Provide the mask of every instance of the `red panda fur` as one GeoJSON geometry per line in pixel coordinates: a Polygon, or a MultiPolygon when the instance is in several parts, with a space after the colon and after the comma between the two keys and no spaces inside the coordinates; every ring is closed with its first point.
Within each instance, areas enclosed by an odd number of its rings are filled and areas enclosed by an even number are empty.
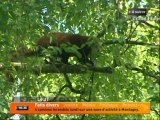
{"type": "MultiPolygon", "coordinates": [[[[92,65],[91,59],[90,61],[89,56],[91,52],[92,47],[86,44],[89,39],[90,41],[91,37],[89,36],[84,36],[77,34],[71,34],[59,32],[54,32],[50,33],[46,36],[41,37],[36,43],[36,45],[38,48],[42,48],[42,47],[46,48],[50,46],[53,46],[60,47],[61,44],[65,44],[70,43],[72,45],[76,45],[81,49],[77,50],[81,53],[82,57],[80,58],[77,57],[78,61],[82,63],[91,63],[92,65]],[[85,46],[82,46],[83,45],[85,46]]],[[[21,50],[21,49],[17,51],[15,55],[22,56],[29,56],[36,55],[37,53],[37,52],[30,50],[21,50]]],[[[58,56],[61,58],[62,62],[67,64],[68,62],[68,60],[71,55],[70,53],[66,53],[65,51],[62,51],[62,54],[58,56]]],[[[39,51],[38,54],[40,54],[39,51]]]]}
{"type": "Polygon", "coordinates": [[[47,36],[45,36],[39,39],[37,43],[37,45],[43,47],[54,46],[58,46],[62,44],[66,44],[68,43],[76,45],[79,47],[83,44],[87,42],[87,40],[91,37],[87,36],[83,36],[78,34],[72,34],[57,32],[52,32],[54,33],[49,33],[49,35],[47,36]]]}

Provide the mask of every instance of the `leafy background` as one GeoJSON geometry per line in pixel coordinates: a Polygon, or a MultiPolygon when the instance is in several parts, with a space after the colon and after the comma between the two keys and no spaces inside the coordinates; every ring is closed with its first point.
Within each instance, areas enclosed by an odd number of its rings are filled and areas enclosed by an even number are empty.
{"type": "MultiPolygon", "coordinates": [[[[142,102],[144,101],[151,102],[151,113],[144,115],[85,115],[86,120],[98,119],[96,120],[123,119],[158,119],[158,105],[160,101],[159,94],[159,76],[160,74],[159,69],[160,67],[158,62],[159,60],[159,20],[138,21],[136,16],[133,17],[128,15],[128,8],[147,8],[148,12],[146,17],[154,18],[158,18],[160,10],[156,0],[148,1],[150,0],[137,0],[133,1],[129,0],[116,1],[106,0],[11,0],[0,0],[0,63],[6,67],[0,68],[0,118],[4,119],[8,119],[13,116],[9,112],[9,104],[17,91],[20,91],[23,96],[55,96],[62,87],[66,83],[63,74],[59,73],[48,73],[46,74],[42,73],[38,75],[33,74],[32,69],[37,66],[41,70],[43,58],[39,58],[35,57],[31,58],[26,58],[22,56],[20,60],[22,62],[26,62],[28,67],[18,70],[13,67],[10,60],[12,51],[16,51],[19,47],[26,47],[30,49],[34,49],[34,43],[42,36],[49,32],[53,32],[57,31],[71,33],[77,33],[83,35],[95,36],[105,28],[106,32],[102,38],[96,40],[103,44],[96,47],[99,48],[98,54],[95,59],[97,66],[102,68],[108,66],[113,66],[114,60],[116,64],[111,74],[95,72],[92,89],[90,83],[91,71],[89,70],[83,74],[68,74],[69,77],[74,88],[78,90],[85,90],[85,94],[77,94],[66,87],[61,93],[62,99],[69,99],[78,101],[82,101],[88,99],[90,89],[92,90],[92,95],[91,101],[107,101],[142,102]],[[15,77],[14,81],[9,81],[6,75],[8,72],[15,77]]],[[[82,115],[24,115],[23,118],[28,119],[61,119],[65,120],[69,119],[73,120],[82,119],[82,115]]]]}

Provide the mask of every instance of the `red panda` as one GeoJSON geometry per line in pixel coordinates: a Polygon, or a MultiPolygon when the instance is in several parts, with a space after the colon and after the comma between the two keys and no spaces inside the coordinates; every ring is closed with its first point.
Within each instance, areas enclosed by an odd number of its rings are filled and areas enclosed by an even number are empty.
{"type": "MultiPolygon", "coordinates": [[[[92,46],[86,43],[92,38],[89,36],[84,36],[77,34],[71,34],[59,32],[54,32],[50,33],[46,36],[41,37],[35,44],[38,49],[37,51],[27,50],[26,49],[22,50],[21,49],[15,52],[14,57],[17,56],[30,56],[39,54],[40,55],[42,51],[41,48],[46,48],[50,46],[54,46],[59,47],[63,44],[66,44],[75,45],[79,47],[78,51],[81,55],[81,58],[80,58],[75,54],[68,53],[64,50],[62,50],[61,54],[60,54],[57,56],[61,58],[61,62],[67,64],[68,64],[68,61],[69,57],[73,56],[77,57],[78,61],[83,64],[84,64],[88,63],[93,64],[89,56],[90,56],[92,50],[92,46]]],[[[13,56],[12,58],[14,59],[13,56]]]]}

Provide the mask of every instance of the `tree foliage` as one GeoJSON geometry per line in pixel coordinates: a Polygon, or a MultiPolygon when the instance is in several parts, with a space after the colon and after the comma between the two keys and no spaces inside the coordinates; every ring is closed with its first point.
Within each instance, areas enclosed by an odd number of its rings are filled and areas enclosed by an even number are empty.
{"type": "MultiPolygon", "coordinates": [[[[83,118],[87,120],[98,119],[96,120],[117,119],[154,119],[158,118],[158,103],[160,100],[159,95],[160,73],[159,56],[160,52],[159,33],[159,21],[157,20],[159,11],[157,1],[141,0],[130,1],[130,0],[117,1],[105,0],[23,0],[2,0],[0,3],[0,87],[1,85],[0,92],[1,93],[0,100],[0,118],[6,119],[12,116],[9,112],[9,104],[17,91],[20,91],[23,96],[48,96],[53,97],[52,101],[60,100],[65,101],[107,101],[126,101],[141,102],[146,101],[151,102],[151,114],[147,115],[87,115],[83,118]],[[34,47],[36,40],[49,32],[54,32],[56,31],[65,32],[75,34],[87,35],[95,37],[100,34],[100,38],[96,38],[97,45],[96,49],[98,53],[93,54],[96,63],[94,67],[80,64],[76,62],[75,58],[70,58],[70,62],[73,66],[58,65],[59,69],[57,69],[57,64],[45,65],[44,62],[44,57],[39,58],[35,57],[27,58],[23,56],[19,58],[19,59],[22,64],[18,65],[11,63],[11,53],[20,48],[37,49],[34,47]],[[146,17],[150,18],[147,21],[139,20],[141,16],[128,16],[128,8],[140,7],[149,9],[146,17]],[[8,77],[13,77],[14,79],[8,79],[8,77]],[[65,70],[70,72],[64,73],[65,70]]],[[[83,119],[81,115],[25,115],[26,119],[73,119],[83,119]]],[[[50,51],[55,48],[44,51],[46,56],[50,56],[50,51]]],[[[75,47],[67,49],[66,50],[76,51],[75,47]]],[[[59,51],[55,49],[54,52],[59,51]]]]}

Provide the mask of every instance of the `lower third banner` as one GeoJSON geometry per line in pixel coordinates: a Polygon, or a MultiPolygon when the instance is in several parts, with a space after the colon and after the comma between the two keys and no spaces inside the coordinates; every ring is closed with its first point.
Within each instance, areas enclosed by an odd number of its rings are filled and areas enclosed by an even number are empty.
{"type": "Polygon", "coordinates": [[[10,113],[15,114],[149,114],[150,112],[150,103],[148,102],[11,102],[10,107],[10,113]]]}

